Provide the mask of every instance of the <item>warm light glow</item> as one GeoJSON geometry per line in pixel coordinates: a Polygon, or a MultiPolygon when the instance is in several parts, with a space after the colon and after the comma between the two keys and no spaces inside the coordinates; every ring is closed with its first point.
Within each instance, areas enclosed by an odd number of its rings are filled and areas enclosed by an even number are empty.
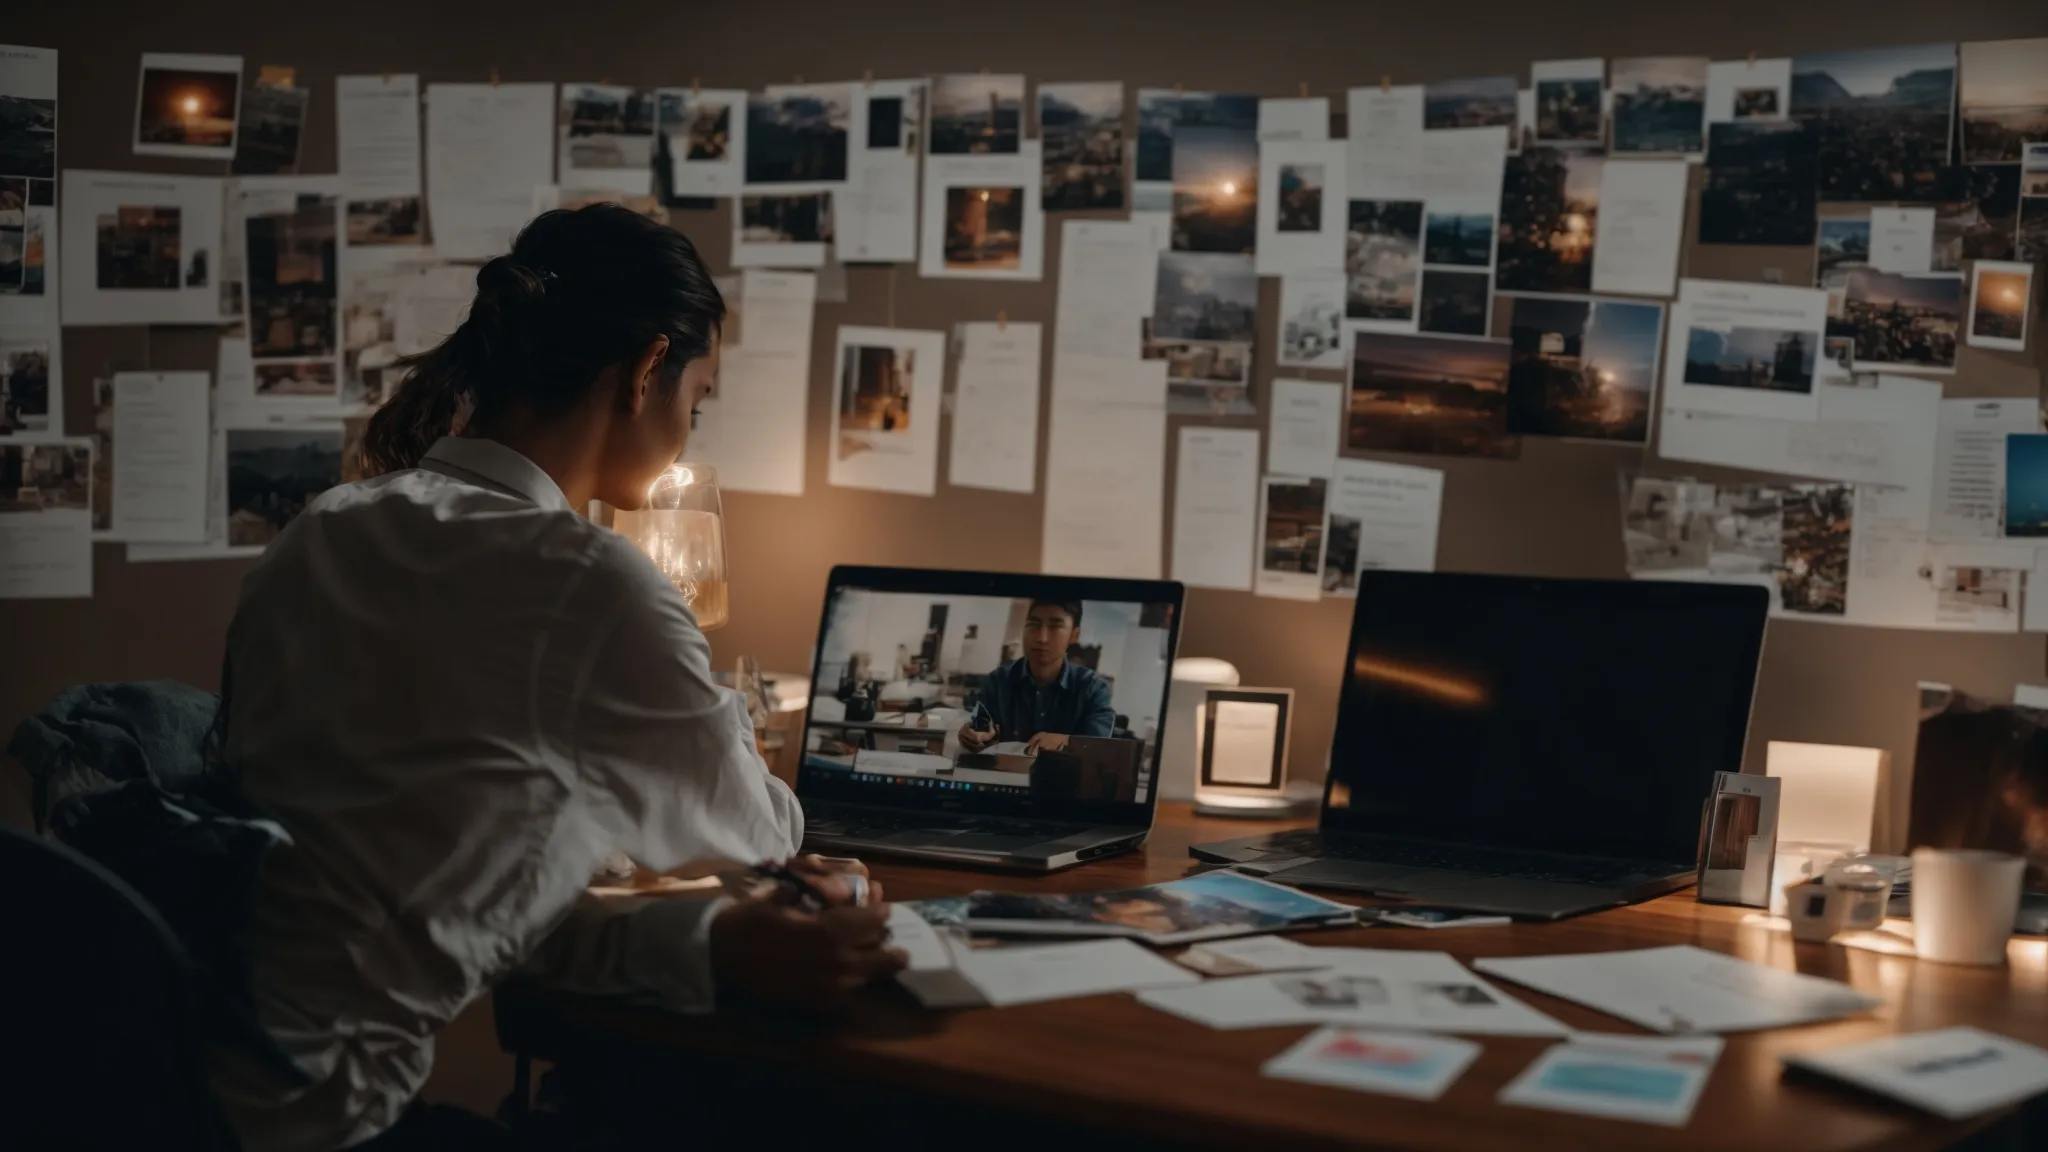
{"type": "Polygon", "coordinates": [[[1231,181],[1226,181],[1221,184],[1221,191],[1226,195],[1234,195],[1237,189],[1236,184],[1231,181]]]}
{"type": "Polygon", "coordinates": [[[1571,213],[1564,216],[1564,222],[1568,231],[1576,233],[1585,233],[1588,229],[1588,223],[1586,218],[1583,214],[1571,213]]]}
{"type": "Polygon", "coordinates": [[[980,201],[987,202],[990,198],[990,193],[986,190],[982,190],[979,194],[980,201]]]}
{"type": "Polygon", "coordinates": [[[1449,703],[1468,705],[1482,705],[1487,699],[1484,689],[1475,682],[1413,666],[1361,655],[1353,659],[1353,674],[1359,678],[1417,691],[1449,703]]]}
{"type": "Polygon", "coordinates": [[[199,98],[195,96],[188,96],[183,100],[182,105],[184,112],[188,115],[198,116],[202,106],[199,98]]]}
{"type": "Polygon", "coordinates": [[[2002,293],[2002,298],[2006,303],[2016,305],[2020,303],[2020,295],[2014,288],[2005,288],[2002,293]]]}

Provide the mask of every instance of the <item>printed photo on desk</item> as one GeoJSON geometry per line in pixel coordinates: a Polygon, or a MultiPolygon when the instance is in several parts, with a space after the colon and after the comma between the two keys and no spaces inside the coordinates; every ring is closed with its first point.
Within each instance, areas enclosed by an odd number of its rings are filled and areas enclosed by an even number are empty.
{"type": "Polygon", "coordinates": [[[1168,604],[901,593],[841,588],[828,606],[800,772],[810,777],[907,787],[1129,802],[1146,798],[1167,683],[1172,609],[1168,604]]]}
{"type": "Polygon", "coordinates": [[[1354,907],[1223,869],[1168,883],[1118,890],[1069,894],[977,892],[967,897],[915,902],[911,906],[932,923],[997,934],[1044,936],[1127,936],[1157,946],[1291,929],[1354,924],[1357,915],[1354,907]]]}

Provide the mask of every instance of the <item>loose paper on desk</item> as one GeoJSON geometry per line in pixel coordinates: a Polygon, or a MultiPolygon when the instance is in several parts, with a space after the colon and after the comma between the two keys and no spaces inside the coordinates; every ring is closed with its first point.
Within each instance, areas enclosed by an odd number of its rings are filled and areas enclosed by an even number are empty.
{"type": "Polygon", "coordinates": [[[1328,478],[1336,464],[1343,421],[1344,387],[1339,383],[1276,378],[1272,389],[1267,472],[1328,478]]]}
{"type": "Polygon", "coordinates": [[[1953,399],[1941,401],[1931,536],[1942,541],[1994,540],[2002,535],[2006,437],[2011,434],[2039,433],[2042,429],[2039,400],[2029,397],[2022,399],[1953,399]]]}
{"type": "Polygon", "coordinates": [[[67,169],[61,186],[63,325],[213,324],[220,318],[219,288],[222,230],[222,182],[219,178],[67,169]],[[111,251],[101,263],[99,220],[124,221],[151,241],[111,251]]]}
{"type": "Polygon", "coordinates": [[[1689,164],[1683,159],[1633,160],[1609,159],[1602,168],[1591,286],[1595,292],[1659,296],[1671,296],[1675,284],[1688,201],[1689,164]]]}
{"type": "Polygon", "coordinates": [[[1363,199],[1409,199],[1418,197],[1424,138],[1424,88],[1420,85],[1354,87],[1347,92],[1347,196],[1363,199]]]}
{"type": "Polygon", "coordinates": [[[1302,945],[1284,936],[1266,935],[1204,942],[1188,946],[1175,960],[1182,965],[1211,976],[1234,976],[1265,972],[1319,969],[1327,965],[1326,950],[1302,945]]]}
{"type": "Polygon", "coordinates": [[[805,454],[812,330],[818,277],[814,273],[746,270],[738,294],[738,319],[728,318],[728,339],[738,338],[742,344],[723,348],[719,395],[700,404],[700,426],[688,445],[690,458],[716,467],[722,489],[801,497],[805,486],[805,454]]]}
{"type": "Polygon", "coordinates": [[[1261,1074],[1271,1077],[1435,1101],[1481,1053],[1481,1045],[1448,1037],[1327,1026],[1307,1036],[1296,1045],[1262,1065],[1261,1074]]]}
{"type": "Polygon", "coordinates": [[[207,372],[137,373],[115,375],[115,453],[111,469],[115,485],[111,538],[130,541],[199,542],[205,539],[210,401],[207,372]]]}
{"type": "Polygon", "coordinates": [[[1271,190],[1258,198],[1255,267],[1260,276],[1284,275],[1340,268],[1344,261],[1347,217],[1345,189],[1346,143],[1321,139],[1266,142],[1260,146],[1260,187],[1271,190]]]}
{"type": "Polygon", "coordinates": [[[1680,1127],[1687,1123],[1725,1043],[1719,1036],[1664,1038],[1579,1033],[1571,1040],[1548,1049],[1500,1094],[1501,1103],[1680,1127]]]}
{"type": "Polygon", "coordinates": [[[1252,585],[1259,492],[1259,434],[1256,430],[1185,424],[1180,430],[1175,484],[1171,578],[1190,586],[1249,591],[1252,585]]]}
{"type": "MultiPolygon", "coordinates": [[[[987,1007],[1004,1007],[1052,1000],[1199,983],[1202,977],[1165,959],[1142,946],[1123,938],[978,950],[950,943],[956,972],[987,1007]]],[[[928,979],[907,985],[914,992],[940,982],[928,979]]],[[[929,1006],[958,1006],[960,999],[954,996],[949,1002],[927,1002],[929,1006]]]]}
{"type": "Polygon", "coordinates": [[[1710,62],[1706,98],[1706,116],[1708,124],[1747,120],[1775,120],[1789,116],[1791,65],[1789,57],[1710,62]]]}
{"type": "Polygon", "coordinates": [[[925,80],[874,80],[855,88],[846,186],[833,197],[833,221],[837,259],[849,263],[911,262],[918,258],[918,141],[925,99],[925,80]]]}
{"type": "Polygon", "coordinates": [[[1935,208],[1873,206],[1869,210],[1870,229],[1868,262],[1871,267],[1884,272],[1916,274],[1931,272],[1934,247],[1935,208]]]}
{"type": "Polygon", "coordinates": [[[960,325],[962,350],[958,371],[948,470],[949,485],[1022,493],[1034,492],[1041,375],[1042,326],[1035,322],[979,322],[960,325]]]}
{"type": "Polygon", "coordinates": [[[1140,993],[1140,1002],[1214,1029],[1233,1029],[1301,1024],[1336,1024],[1482,1035],[1567,1035],[1569,1028],[1474,976],[1447,953],[1400,950],[1320,948],[1328,966],[1314,971],[1213,980],[1195,987],[1140,993]]]}
{"type": "Polygon", "coordinates": [[[1330,596],[1354,597],[1360,572],[1374,570],[1435,571],[1444,479],[1440,470],[1363,460],[1341,459],[1335,463],[1328,500],[1329,521],[1325,563],[1335,568],[1324,584],[1330,596]],[[1348,565],[1343,561],[1348,550],[1353,559],[1348,565]]]}
{"type": "Polygon", "coordinates": [[[519,229],[531,218],[532,188],[554,181],[554,84],[548,83],[463,84],[437,83],[426,87],[426,188],[436,248],[445,259],[485,260],[506,252],[519,229]]]}
{"type": "Polygon", "coordinates": [[[834,485],[929,496],[936,493],[938,429],[946,366],[946,333],[938,331],[845,326],[839,330],[838,355],[832,380],[845,382],[839,389],[828,458],[828,482],[834,485]]]}
{"type": "Polygon", "coordinates": [[[78,598],[92,596],[92,535],[91,486],[93,474],[92,443],[88,438],[56,439],[0,439],[0,472],[21,477],[20,485],[0,507],[0,599],[78,598]]]}
{"type": "Polygon", "coordinates": [[[1672,308],[1664,392],[1668,406],[1687,411],[1811,421],[1818,416],[1813,382],[1827,317],[1827,293],[1822,290],[1776,285],[1686,279],[1680,282],[1680,296],[1672,308]]]}
{"type": "Polygon", "coordinates": [[[1736,1032],[1787,1026],[1850,1015],[1877,1005],[1881,1001],[1838,982],[1759,965],[1688,945],[1586,954],[1480,959],[1473,964],[1479,971],[1575,1002],[1659,1032],[1736,1032]]]}
{"type": "Polygon", "coordinates": [[[1161,569],[1167,361],[1113,360],[1076,356],[1055,358],[1047,455],[1041,567],[1045,573],[1157,579],[1161,569]]]}
{"type": "Polygon", "coordinates": [[[1111,360],[1135,358],[1139,353],[1143,318],[1149,315],[1156,288],[1158,245],[1149,227],[1128,221],[1063,220],[1055,334],[1055,362],[1071,356],[1111,360]]]}
{"type": "Polygon", "coordinates": [[[1812,1052],[1796,1052],[1780,1057],[1787,1066],[1830,1077],[1949,1119],[1962,1119],[2020,1102],[2048,1090],[2048,1051],[2004,1036],[1965,1026],[1901,1035],[1812,1052]]]}
{"type": "Polygon", "coordinates": [[[419,80],[416,74],[338,76],[336,80],[336,110],[338,169],[348,201],[349,228],[348,243],[352,248],[388,245],[417,246],[424,241],[420,200],[422,191],[419,80]]]}

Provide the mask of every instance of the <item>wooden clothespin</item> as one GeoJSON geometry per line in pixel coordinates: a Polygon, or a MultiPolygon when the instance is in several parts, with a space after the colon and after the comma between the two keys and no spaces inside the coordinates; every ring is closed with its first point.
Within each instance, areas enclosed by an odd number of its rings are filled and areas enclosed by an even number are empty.
{"type": "Polygon", "coordinates": [[[1298,95],[1304,99],[1308,98],[1310,94],[1308,82],[1304,80],[1298,82],[1298,95]]]}
{"type": "Polygon", "coordinates": [[[1007,312],[999,309],[997,320],[999,331],[1007,331],[1007,312]]]}
{"type": "Polygon", "coordinates": [[[1749,68],[1753,69],[1757,60],[1757,54],[1755,50],[1751,50],[1747,55],[1747,63],[1749,68]]]}
{"type": "Polygon", "coordinates": [[[492,87],[496,88],[500,86],[500,75],[497,67],[492,67],[490,71],[490,82],[492,87]]]}
{"type": "Polygon", "coordinates": [[[693,76],[691,86],[691,92],[693,96],[701,95],[701,85],[699,77],[693,76]]]}
{"type": "Polygon", "coordinates": [[[598,82],[599,86],[610,86],[610,78],[607,76],[601,76],[598,82]]]}
{"type": "Polygon", "coordinates": [[[794,83],[800,85],[806,83],[802,74],[797,74],[794,78],[794,83]]]}
{"type": "Polygon", "coordinates": [[[863,87],[872,87],[874,80],[872,69],[864,70],[863,77],[863,87]]]}
{"type": "Polygon", "coordinates": [[[391,82],[392,74],[386,70],[382,75],[382,83],[387,85],[391,82]]]}
{"type": "Polygon", "coordinates": [[[1184,95],[1185,90],[1183,85],[1180,81],[1176,81],[1174,88],[1174,92],[1177,97],[1184,95]]]}
{"type": "Polygon", "coordinates": [[[1380,87],[1383,94],[1391,91],[1391,76],[1388,74],[1383,74],[1380,80],[1380,87]]]}

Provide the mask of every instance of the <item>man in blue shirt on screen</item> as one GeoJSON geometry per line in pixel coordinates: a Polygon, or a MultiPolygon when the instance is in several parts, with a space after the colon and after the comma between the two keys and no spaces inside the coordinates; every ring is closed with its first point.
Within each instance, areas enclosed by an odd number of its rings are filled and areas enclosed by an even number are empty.
{"type": "Polygon", "coordinates": [[[963,751],[979,752],[999,742],[1025,742],[1027,753],[1064,750],[1070,736],[1110,737],[1116,722],[1109,684],[1094,671],[1067,660],[1067,650],[1079,641],[1083,605],[1078,601],[1032,601],[1023,630],[1023,656],[1000,667],[986,677],[980,697],[988,716],[977,714],[961,726],[958,734],[963,751]]]}

